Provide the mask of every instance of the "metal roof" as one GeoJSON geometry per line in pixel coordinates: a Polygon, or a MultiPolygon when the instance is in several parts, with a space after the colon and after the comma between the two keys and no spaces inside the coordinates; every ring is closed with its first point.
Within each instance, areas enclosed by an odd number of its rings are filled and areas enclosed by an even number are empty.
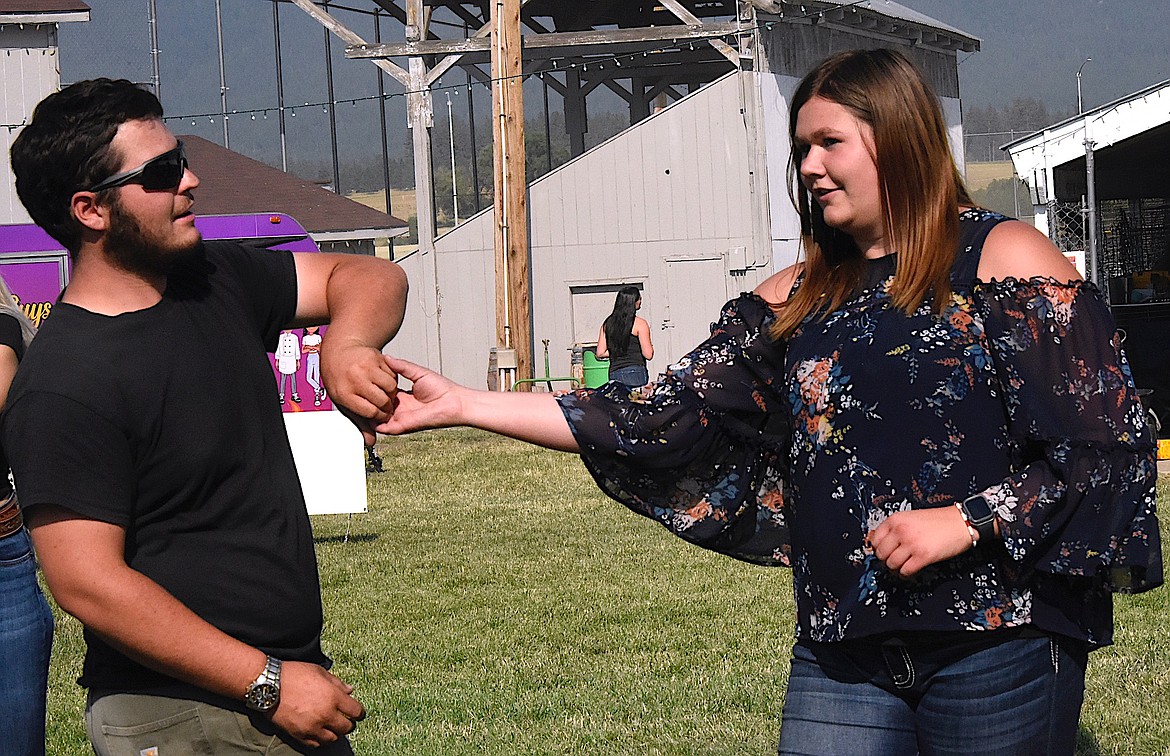
{"type": "MultiPolygon", "coordinates": [[[[1170,78],[1161,82],[1092,109],[1041,129],[1001,146],[1001,150],[1010,150],[1026,142],[1036,141],[1038,138],[1042,141],[1045,133],[1051,133],[1060,131],[1071,125],[1078,126],[1083,123],[1086,118],[1097,118],[1114,110],[1121,105],[1132,103],[1138,100],[1145,100],[1150,94],[1161,94],[1163,90],[1170,89],[1170,78]]],[[[1170,116],[1170,111],[1164,115],[1170,116]]]]}
{"type": "Polygon", "coordinates": [[[846,23],[853,21],[864,23],[863,16],[875,14],[894,22],[900,21],[918,28],[951,38],[953,47],[969,52],[980,50],[981,42],[979,38],[891,0],[810,0],[803,2],[788,0],[753,0],[754,7],[771,14],[807,16],[819,13],[846,23]]]}
{"type": "Polygon", "coordinates": [[[90,17],[90,7],[79,0],[0,0],[0,23],[55,23],[73,21],[88,21],[90,17]]]}
{"type": "Polygon", "coordinates": [[[195,192],[195,213],[209,215],[270,212],[274,209],[292,216],[318,240],[373,238],[399,236],[407,231],[407,223],[401,219],[366,206],[305,180],[196,136],[185,135],[177,137],[182,140],[192,169],[201,181],[195,192]]]}

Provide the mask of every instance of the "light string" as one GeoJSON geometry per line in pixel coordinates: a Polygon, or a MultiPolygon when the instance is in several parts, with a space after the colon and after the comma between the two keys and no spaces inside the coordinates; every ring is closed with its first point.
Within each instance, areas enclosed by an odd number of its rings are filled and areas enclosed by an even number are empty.
{"type": "MultiPolygon", "coordinates": [[[[221,111],[165,116],[164,121],[191,121],[193,126],[206,117],[210,124],[215,124],[217,118],[230,118],[234,116],[248,116],[251,121],[258,115],[267,120],[269,113],[287,112],[294,118],[297,110],[321,108],[323,113],[328,113],[331,106],[348,105],[356,107],[358,103],[394,100],[399,97],[408,97],[413,94],[440,93],[448,90],[458,94],[477,86],[490,89],[496,84],[518,78],[522,80],[534,76],[544,79],[546,75],[580,68],[585,73],[592,67],[603,72],[608,64],[616,68],[622,68],[622,61],[632,62],[638,59],[670,52],[694,51],[696,43],[731,40],[761,30],[771,31],[780,21],[769,20],[728,33],[698,36],[685,41],[673,40],[667,45],[626,54],[596,57],[586,60],[574,61],[566,65],[558,65],[558,59],[550,59],[551,66],[538,71],[532,71],[507,77],[492,77],[478,82],[430,86],[424,89],[362,96],[290,105],[232,109],[226,112],[221,111]]],[[[824,19],[824,9],[810,12],[801,4],[801,14],[788,16],[781,10],[779,18],[790,20],[824,19]]],[[[837,8],[841,10],[854,8],[871,2],[871,0],[854,0],[837,8]]],[[[714,63],[723,58],[713,58],[714,63]]]]}

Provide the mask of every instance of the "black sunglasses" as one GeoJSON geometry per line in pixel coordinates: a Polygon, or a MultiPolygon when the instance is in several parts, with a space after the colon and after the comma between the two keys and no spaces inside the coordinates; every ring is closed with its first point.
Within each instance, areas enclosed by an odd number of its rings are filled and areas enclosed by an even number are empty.
{"type": "Polygon", "coordinates": [[[189,164],[185,156],[182,142],[179,140],[177,147],[152,159],[133,169],[115,174],[92,187],[87,191],[96,192],[132,183],[138,183],[148,190],[154,191],[174,189],[178,187],[189,164]]]}

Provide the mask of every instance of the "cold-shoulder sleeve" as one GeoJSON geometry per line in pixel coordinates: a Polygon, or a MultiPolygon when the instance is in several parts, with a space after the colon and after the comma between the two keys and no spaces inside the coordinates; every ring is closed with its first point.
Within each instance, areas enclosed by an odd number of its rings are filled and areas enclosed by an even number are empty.
{"type": "Polygon", "coordinates": [[[673,365],[650,387],[632,391],[613,381],[596,390],[581,390],[559,397],[561,408],[581,449],[583,462],[603,491],[636,512],[657,521],[678,536],[703,547],[757,564],[788,565],[789,550],[781,478],[788,442],[787,408],[781,389],[784,348],[766,334],[774,316],[765,302],[747,293],[725,305],[709,339],[673,365]]]}
{"type": "Polygon", "coordinates": [[[1023,566],[1052,574],[1090,578],[1112,591],[1139,592],[1162,584],[1160,539],[1155,507],[1156,456],[1128,365],[1115,334],[1114,321],[1097,287],[1084,282],[1061,284],[1049,279],[1010,280],[976,285],[975,305],[982,315],[1006,409],[1017,472],[984,492],[996,510],[1000,532],[1010,556],[1023,566]]]}

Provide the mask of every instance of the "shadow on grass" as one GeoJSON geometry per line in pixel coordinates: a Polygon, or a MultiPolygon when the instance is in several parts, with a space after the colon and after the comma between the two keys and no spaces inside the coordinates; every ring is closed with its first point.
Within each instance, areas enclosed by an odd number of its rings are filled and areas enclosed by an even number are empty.
{"type": "Polygon", "coordinates": [[[1083,726],[1078,727],[1077,741],[1075,751],[1075,756],[1103,756],[1104,752],[1102,751],[1096,738],[1091,731],[1083,726]]]}
{"type": "MultiPolygon", "coordinates": [[[[349,542],[369,543],[374,541],[381,537],[379,533],[352,533],[347,536],[349,542]]],[[[346,543],[347,537],[345,534],[336,534],[338,535],[320,536],[314,537],[314,544],[346,543]]]]}

